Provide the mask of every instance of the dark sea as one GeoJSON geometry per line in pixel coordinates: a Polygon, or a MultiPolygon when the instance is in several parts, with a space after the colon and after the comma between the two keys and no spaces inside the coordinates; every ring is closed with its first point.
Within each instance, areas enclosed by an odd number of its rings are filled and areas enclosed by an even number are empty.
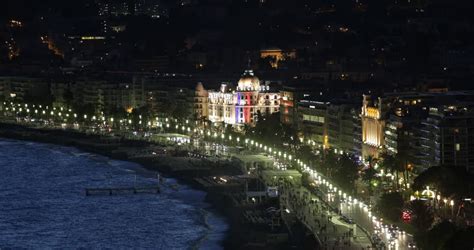
{"type": "Polygon", "coordinates": [[[228,229],[227,221],[215,212],[208,203],[204,202],[205,193],[178,183],[173,179],[164,179],[167,185],[178,184],[178,190],[162,187],[161,194],[137,194],[90,196],[85,196],[85,188],[98,187],[126,187],[158,185],[157,173],[145,170],[140,165],[83,152],[75,148],[29,142],[0,139],[0,249],[16,248],[41,249],[61,248],[140,249],[146,248],[157,249],[222,249],[222,244],[228,229]]]}

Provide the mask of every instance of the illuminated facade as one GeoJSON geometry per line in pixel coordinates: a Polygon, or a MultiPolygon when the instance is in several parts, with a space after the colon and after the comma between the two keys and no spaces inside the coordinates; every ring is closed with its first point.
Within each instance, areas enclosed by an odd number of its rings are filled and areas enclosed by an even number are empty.
{"type": "Polygon", "coordinates": [[[260,85],[260,80],[255,76],[252,70],[246,70],[239,81],[236,89],[232,89],[228,84],[222,84],[219,91],[209,91],[208,96],[208,108],[209,120],[213,122],[220,122],[233,125],[255,124],[258,113],[265,114],[270,114],[279,111],[280,103],[280,97],[279,93],[275,93],[269,92],[269,85],[260,85]]]}
{"type": "Polygon", "coordinates": [[[296,58],[296,52],[293,50],[286,52],[280,49],[276,48],[271,48],[269,49],[262,49],[260,52],[260,58],[273,58],[270,62],[272,68],[278,68],[279,66],[279,62],[286,60],[287,58],[294,59],[296,58]]]}
{"type": "Polygon", "coordinates": [[[374,156],[378,158],[379,150],[384,144],[384,138],[385,120],[382,119],[382,115],[384,112],[381,98],[379,98],[375,101],[372,100],[371,96],[365,95],[363,97],[363,103],[361,115],[362,127],[362,155],[364,158],[368,156],[374,156]]]}
{"type": "Polygon", "coordinates": [[[283,90],[279,92],[281,96],[280,107],[280,121],[285,124],[290,125],[294,125],[295,123],[295,103],[294,92],[292,91],[287,90],[283,90]]]}
{"type": "Polygon", "coordinates": [[[302,99],[298,104],[297,113],[298,111],[298,126],[297,126],[304,141],[312,142],[312,145],[321,148],[328,148],[328,140],[326,119],[327,109],[330,103],[327,101],[320,100],[302,99]]]}

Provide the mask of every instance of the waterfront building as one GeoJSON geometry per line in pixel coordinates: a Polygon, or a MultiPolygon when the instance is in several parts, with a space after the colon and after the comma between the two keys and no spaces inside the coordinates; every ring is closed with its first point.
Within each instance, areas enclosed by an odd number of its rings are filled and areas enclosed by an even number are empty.
{"type": "Polygon", "coordinates": [[[296,124],[297,117],[296,114],[296,103],[294,90],[287,87],[284,87],[280,92],[281,99],[280,102],[280,122],[287,125],[291,125],[292,126],[296,124]]]}
{"type": "MultiPolygon", "coordinates": [[[[146,101],[143,81],[135,79],[131,81],[112,81],[102,80],[80,79],[70,86],[70,88],[73,93],[73,102],[79,105],[89,105],[98,107],[98,109],[112,109],[121,108],[130,110],[144,106],[146,101]]],[[[58,86],[62,89],[65,87],[58,86]]]]}
{"type": "Polygon", "coordinates": [[[444,91],[442,92],[420,92],[389,93],[376,98],[376,101],[372,101],[372,97],[364,94],[363,106],[361,115],[362,125],[362,153],[364,157],[371,156],[378,157],[381,152],[385,151],[398,157],[404,161],[407,168],[417,173],[431,166],[440,165],[465,166],[469,168],[473,166],[472,159],[474,152],[469,151],[472,138],[472,110],[474,93],[467,91],[444,91]]]}
{"type": "Polygon", "coordinates": [[[259,79],[254,74],[252,70],[246,70],[238,82],[237,87],[233,88],[231,84],[221,84],[219,91],[209,91],[208,96],[208,103],[209,121],[216,123],[222,123],[239,126],[246,124],[252,125],[256,123],[258,114],[264,115],[273,113],[279,111],[280,103],[280,94],[277,92],[271,92],[268,84],[262,85],[259,79]]]}
{"type": "Polygon", "coordinates": [[[297,127],[302,141],[316,148],[329,149],[333,150],[337,153],[347,153],[358,156],[361,156],[361,122],[359,114],[360,106],[350,100],[344,99],[328,99],[320,95],[316,97],[310,97],[302,99],[298,104],[298,123],[297,127]]]}
{"type": "Polygon", "coordinates": [[[201,120],[206,119],[209,117],[208,108],[208,91],[204,89],[203,84],[199,82],[196,87],[195,91],[194,100],[194,115],[196,119],[201,120]]]}
{"type": "Polygon", "coordinates": [[[299,82],[294,82],[288,85],[283,86],[280,91],[281,100],[280,101],[280,122],[284,124],[289,125],[296,128],[298,124],[298,106],[301,100],[310,98],[311,96],[322,95],[322,91],[320,86],[315,87],[313,82],[297,81],[299,82]]]}
{"type": "Polygon", "coordinates": [[[420,141],[423,150],[420,153],[421,164],[426,167],[442,165],[449,166],[461,166],[466,167],[469,171],[474,171],[474,103],[469,103],[468,105],[464,104],[452,105],[441,105],[434,107],[430,107],[428,117],[423,121],[418,129],[420,132],[420,141]]]}
{"type": "Polygon", "coordinates": [[[384,143],[384,138],[385,120],[384,116],[387,108],[384,102],[383,98],[379,97],[380,98],[374,99],[368,95],[363,95],[363,102],[361,115],[362,129],[362,156],[364,159],[369,156],[373,156],[378,157],[380,151],[383,147],[384,143]]]}
{"type": "Polygon", "coordinates": [[[41,99],[48,95],[49,95],[49,84],[47,80],[40,78],[31,77],[11,76],[0,77],[0,98],[7,100],[12,100],[22,102],[26,99],[30,99],[29,101],[33,101],[31,99],[41,99]]]}
{"type": "Polygon", "coordinates": [[[327,145],[328,146],[338,152],[349,153],[356,156],[361,156],[361,121],[359,112],[360,106],[348,100],[332,100],[327,109],[326,118],[326,128],[328,140],[327,145]]]}
{"type": "Polygon", "coordinates": [[[330,102],[321,98],[317,100],[310,98],[301,100],[298,104],[298,125],[297,127],[301,138],[304,142],[308,143],[313,146],[320,148],[328,148],[328,139],[326,122],[327,110],[330,102]]]}

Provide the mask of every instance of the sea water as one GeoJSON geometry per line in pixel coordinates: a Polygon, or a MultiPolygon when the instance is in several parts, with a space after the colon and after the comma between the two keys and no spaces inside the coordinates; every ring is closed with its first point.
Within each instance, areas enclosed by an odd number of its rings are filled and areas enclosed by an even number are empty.
{"type": "Polygon", "coordinates": [[[177,189],[162,187],[160,194],[133,194],[85,196],[85,188],[150,186],[159,185],[156,172],[148,171],[135,163],[113,160],[103,156],[83,152],[75,148],[29,142],[0,139],[0,248],[93,248],[121,249],[128,248],[179,249],[221,249],[228,227],[226,220],[215,212],[210,205],[204,201],[205,193],[182,184],[173,179],[166,178],[164,182],[170,186],[177,186],[177,189]]]}

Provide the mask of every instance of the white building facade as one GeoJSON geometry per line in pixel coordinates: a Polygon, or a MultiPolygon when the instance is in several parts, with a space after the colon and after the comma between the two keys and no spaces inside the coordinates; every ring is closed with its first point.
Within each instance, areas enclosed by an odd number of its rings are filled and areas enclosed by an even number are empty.
{"type": "Polygon", "coordinates": [[[222,84],[219,91],[209,91],[208,102],[208,113],[210,121],[216,123],[222,123],[239,126],[242,126],[246,124],[254,125],[257,120],[258,113],[263,115],[278,112],[280,104],[280,94],[277,92],[270,92],[270,89],[268,85],[261,85],[259,80],[254,74],[252,70],[246,70],[239,81],[236,89],[233,89],[226,84],[222,84]]]}

